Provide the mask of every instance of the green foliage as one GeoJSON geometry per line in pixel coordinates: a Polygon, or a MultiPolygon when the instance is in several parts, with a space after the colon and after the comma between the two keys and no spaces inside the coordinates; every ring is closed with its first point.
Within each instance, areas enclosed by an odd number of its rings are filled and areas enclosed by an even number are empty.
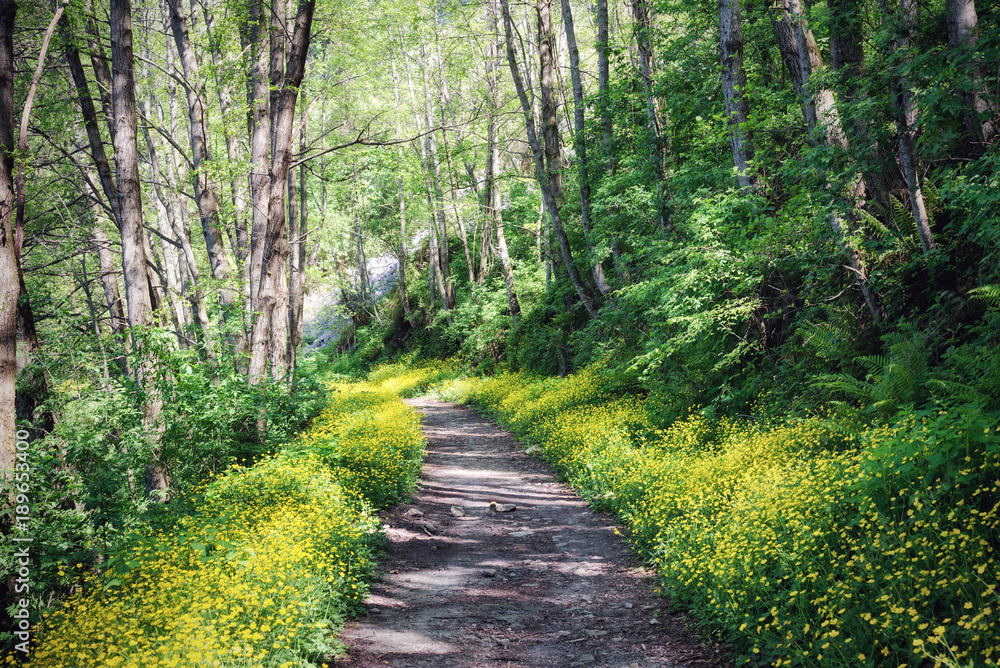
{"type": "Polygon", "coordinates": [[[318,666],[344,651],[335,635],[349,613],[359,610],[372,576],[380,526],[372,510],[396,502],[413,487],[423,453],[418,417],[393,394],[377,386],[333,385],[328,405],[305,433],[288,446],[250,466],[235,465],[177,501],[187,513],[165,512],[156,515],[153,522],[119,541],[98,569],[90,570],[63,557],[48,565],[67,583],[78,588],[73,597],[44,621],[27,665],[34,666],[151,665],[156,662],[187,666],[218,662],[225,665],[286,666],[318,666]],[[113,625],[115,634],[95,643],[113,625]]]}

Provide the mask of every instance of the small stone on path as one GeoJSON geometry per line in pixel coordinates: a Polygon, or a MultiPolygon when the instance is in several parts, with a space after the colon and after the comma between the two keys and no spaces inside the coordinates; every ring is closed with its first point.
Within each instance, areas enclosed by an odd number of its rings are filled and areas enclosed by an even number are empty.
{"type": "Polygon", "coordinates": [[[452,516],[457,518],[467,516],[462,506],[452,506],[450,510],[452,516]]]}

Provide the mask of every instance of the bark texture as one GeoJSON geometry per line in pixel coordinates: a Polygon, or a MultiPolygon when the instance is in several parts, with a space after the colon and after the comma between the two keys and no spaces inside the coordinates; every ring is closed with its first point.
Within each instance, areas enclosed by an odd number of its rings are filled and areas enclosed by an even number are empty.
{"type": "MultiPolygon", "coordinates": [[[[115,130],[114,142],[123,251],[123,265],[130,327],[134,330],[153,324],[157,303],[157,295],[147,273],[149,259],[144,231],[138,160],[134,62],[130,0],[112,0],[110,6],[112,58],[112,101],[115,130]]],[[[159,429],[157,425],[163,402],[155,387],[153,365],[139,339],[133,335],[133,348],[140,357],[136,370],[137,379],[145,391],[144,416],[156,449],[159,429]]],[[[167,468],[155,452],[146,472],[146,491],[159,500],[167,500],[170,482],[167,468]]]]}
{"type": "Polygon", "coordinates": [[[13,178],[14,132],[14,99],[13,80],[14,66],[13,37],[16,3],[11,0],[0,0],[0,148],[3,152],[0,156],[0,476],[9,480],[14,472],[16,447],[15,382],[17,370],[16,349],[16,319],[19,284],[17,262],[14,249],[15,240],[14,219],[15,198],[13,178]]]}
{"type": "Polygon", "coordinates": [[[739,187],[745,191],[751,191],[754,186],[754,179],[750,172],[750,163],[753,157],[752,136],[746,126],[749,112],[749,104],[745,92],[747,80],[743,62],[743,54],[744,44],[740,0],[718,0],[720,23],[720,56],[722,63],[721,83],[724,98],[731,149],[739,187]]]}

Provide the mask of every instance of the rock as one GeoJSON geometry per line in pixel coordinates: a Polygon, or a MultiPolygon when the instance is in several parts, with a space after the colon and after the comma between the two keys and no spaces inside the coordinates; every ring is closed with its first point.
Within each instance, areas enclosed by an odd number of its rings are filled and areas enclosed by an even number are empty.
{"type": "Polygon", "coordinates": [[[497,569],[486,569],[482,572],[482,576],[491,578],[496,577],[497,573],[497,569]]]}
{"type": "Polygon", "coordinates": [[[608,632],[603,630],[585,629],[584,633],[591,637],[601,637],[606,636],[608,632]]]}
{"type": "Polygon", "coordinates": [[[570,631],[562,630],[558,631],[556,635],[562,637],[571,635],[570,631]]]}
{"type": "Polygon", "coordinates": [[[517,538],[521,538],[530,536],[534,535],[534,532],[530,530],[523,531],[519,531],[508,534],[510,537],[517,538]]]}
{"type": "Polygon", "coordinates": [[[659,624],[659,620],[658,619],[654,617],[649,622],[650,625],[655,625],[659,624]]]}
{"type": "Polygon", "coordinates": [[[406,517],[411,518],[419,518],[424,517],[424,513],[416,508],[409,508],[402,514],[406,517]]]}
{"type": "Polygon", "coordinates": [[[498,503],[494,501],[490,504],[493,509],[497,512],[511,512],[516,510],[516,504],[506,504],[498,503]]]}
{"type": "Polygon", "coordinates": [[[631,603],[625,603],[624,606],[627,609],[631,609],[633,608],[633,604],[631,603]]]}
{"type": "Polygon", "coordinates": [[[584,654],[578,657],[577,661],[582,664],[587,664],[594,663],[596,660],[593,654],[584,654]]]}
{"type": "Polygon", "coordinates": [[[462,517],[466,516],[464,509],[460,506],[452,506],[450,510],[452,516],[457,517],[462,517]]]}

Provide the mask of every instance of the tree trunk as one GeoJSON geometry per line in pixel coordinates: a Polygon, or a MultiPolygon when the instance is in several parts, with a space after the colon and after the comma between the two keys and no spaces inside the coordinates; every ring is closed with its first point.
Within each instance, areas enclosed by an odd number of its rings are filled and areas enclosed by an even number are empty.
{"type": "Polygon", "coordinates": [[[741,21],[741,11],[740,0],[719,0],[720,34],[720,55],[722,63],[722,72],[721,79],[729,133],[731,150],[736,171],[738,185],[745,192],[751,192],[755,186],[755,180],[750,173],[750,163],[753,158],[752,135],[746,127],[749,110],[749,104],[745,92],[747,80],[743,64],[743,48],[744,44],[741,21]]]}
{"type": "MultiPolygon", "coordinates": [[[[306,254],[305,245],[307,240],[308,208],[306,193],[306,166],[301,164],[299,172],[299,181],[297,190],[293,178],[289,178],[289,221],[291,233],[290,238],[289,287],[289,343],[288,347],[289,367],[291,371],[293,382],[297,365],[297,353],[302,343],[303,335],[303,314],[305,283],[306,254]],[[298,195],[298,214],[296,217],[296,195],[298,195]]],[[[307,110],[303,109],[301,115],[299,142],[300,152],[304,153],[306,145],[306,126],[308,118],[307,110]]]]}
{"type": "MultiPolygon", "coordinates": [[[[897,81],[896,107],[897,113],[896,121],[900,146],[900,163],[907,185],[910,197],[910,205],[923,252],[927,253],[936,247],[930,227],[930,223],[921,189],[918,168],[919,161],[916,148],[917,132],[916,128],[917,114],[916,101],[910,87],[909,78],[901,75],[897,81]]],[[[913,37],[918,21],[918,8],[916,0],[900,0],[901,19],[904,23],[904,32],[897,44],[898,49],[908,54],[914,46],[913,37]]]]}
{"type": "Polygon", "coordinates": [[[631,7],[634,21],[635,39],[639,58],[640,72],[647,104],[647,127],[650,137],[649,141],[650,157],[656,179],[657,202],[659,221],[661,230],[667,230],[667,213],[664,199],[665,165],[666,151],[670,144],[669,136],[664,132],[660,107],[654,91],[652,38],[653,26],[648,0],[631,0],[631,7]]]}
{"type": "Polygon", "coordinates": [[[581,224],[583,228],[585,240],[592,264],[592,273],[596,286],[602,295],[608,295],[610,288],[605,279],[602,263],[596,256],[593,241],[593,233],[591,227],[591,198],[589,168],[586,142],[584,136],[585,106],[580,69],[580,61],[572,15],[569,0],[562,0],[563,17],[570,60],[571,76],[574,101],[574,145],[576,154],[581,202],[581,224]]]}
{"type": "Polygon", "coordinates": [[[541,119],[547,180],[553,196],[558,204],[562,205],[564,198],[562,181],[561,148],[557,113],[558,99],[557,67],[558,55],[552,20],[552,0],[536,0],[539,62],[539,80],[541,96],[541,119]]]}
{"type": "MultiPolygon", "coordinates": [[[[973,142],[981,144],[988,143],[996,133],[996,126],[992,120],[980,120],[980,115],[989,111],[989,106],[980,94],[981,85],[978,61],[974,61],[968,68],[972,85],[970,90],[961,90],[960,95],[966,110],[965,121],[966,127],[973,142]]],[[[950,46],[957,51],[974,49],[977,41],[978,16],[974,0],[946,0],[946,5],[949,41],[950,46]]]]}
{"type": "MultiPolygon", "coordinates": [[[[444,289],[443,302],[446,309],[454,309],[456,305],[455,289],[450,270],[450,256],[448,242],[447,229],[440,172],[440,162],[438,156],[436,133],[433,129],[433,107],[429,77],[430,66],[423,67],[425,104],[425,121],[428,132],[425,140],[426,150],[426,164],[433,195],[433,214],[437,222],[439,253],[439,270],[444,289]]],[[[422,55],[426,56],[422,47],[422,55]]]]}
{"type": "MultiPolygon", "coordinates": [[[[115,131],[114,143],[123,248],[123,265],[130,327],[134,330],[152,325],[157,307],[157,299],[146,268],[149,259],[146,253],[138,162],[137,126],[130,0],[110,0],[112,59],[112,102],[115,131]]],[[[137,367],[137,380],[145,391],[144,411],[145,421],[154,445],[153,460],[147,468],[146,493],[162,501],[167,501],[170,482],[166,465],[158,457],[158,416],[162,409],[162,401],[155,384],[153,364],[139,338],[133,338],[133,348],[140,357],[137,367]]]]}
{"type": "Polygon", "coordinates": [[[250,301],[248,311],[256,311],[258,305],[264,250],[268,227],[271,184],[270,166],[271,126],[269,110],[269,81],[268,77],[269,51],[265,46],[266,29],[262,24],[268,14],[266,0],[252,0],[250,7],[250,54],[252,65],[250,78],[248,106],[250,110],[250,145],[251,159],[249,181],[251,204],[251,229],[249,262],[244,266],[244,279],[248,286],[250,301]]]}
{"type": "MultiPolygon", "coordinates": [[[[229,129],[229,120],[233,111],[231,87],[221,74],[223,65],[220,59],[221,48],[216,37],[214,26],[215,18],[208,5],[204,3],[203,8],[209,45],[209,50],[212,61],[221,113],[224,121],[223,126],[228,158],[231,164],[239,164],[243,156],[236,136],[229,129]]],[[[236,258],[238,268],[242,268],[249,253],[249,240],[246,224],[248,192],[233,170],[230,180],[230,188],[235,218],[235,241],[232,245],[236,258]]],[[[245,291],[248,286],[242,286],[245,291]]],[[[192,1],[192,12],[194,6],[192,1]]]]}
{"type": "MultiPolygon", "coordinates": [[[[825,142],[830,147],[848,151],[849,145],[843,132],[838,111],[835,105],[832,92],[826,89],[810,90],[810,81],[813,74],[823,66],[816,41],[806,21],[799,0],[780,0],[780,4],[769,8],[775,29],[782,58],[791,75],[792,83],[799,95],[812,142],[825,142]]],[[[836,241],[845,255],[848,267],[854,276],[875,322],[880,323],[881,315],[877,299],[868,282],[868,275],[859,252],[847,243],[847,224],[835,213],[828,218],[836,241]]],[[[848,195],[853,205],[857,208],[862,193],[865,189],[863,178],[858,174],[847,187],[848,195]]]]}
{"type": "Polygon", "coordinates": [[[117,187],[113,180],[103,141],[101,137],[96,111],[78,49],[74,45],[67,16],[63,15],[60,21],[62,36],[65,42],[64,53],[73,80],[76,88],[90,148],[91,157],[96,167],[101,185],[112,215],[115,226],[120,228],[117,187]]]}
{"type": "Polygon", "coordinates": [[[277,119],[277,127],[273,128],[274,148],[271,165],[271,181],[268,225],[263,258],[263,268],[258,310],[260,314],[254,327],[249,374],[252,383],[261,381],[268,359],[273,378],[284,378],[287,370],[286,352],[288,332],[288,290],[286,276],[289,251],[286,211],[287,182],[291,163],[291,148],[296,101],[304,73],[309,44],[315,0],[303,0],[298,7],[288,64],[281,92],[279,112],[271,117],[277,119]]]}
{"type": "Polygon", "coordinates": [[[19,285],[17,259],[14,252],[15,236],[13,213],[16,204],[12,172],[15,149],[13,121],[14,115],[14,95],[13,84],[14,66],[13,41],[14,23],[17,6],[12,0],[0,0],[0,148],[3,152],[0,156],[0,474],[6,482],[13,479],[17,454],[16,441],[15,381],[17,372],[16,325],[19,285]]]}
{"type": "Polygon", "coordinates": [[[446,111],[450,101],[448,95],[447,83],[444,78],[443,65],[440,74],[440,112],[442,127],[442,141],[448,170],[451,199],[459,230],[459,234],[467,267],[467,275],[470,286],[475,280],[474,271],[470,254],[466,230],[462,214],[460,210],[454,168],[446,131],[444,128],[447,124],[446,111]]]}
{"type": "MultiPolygon", "coordinates": [[[[864,33],[864,12],[858,0],[828,0],[831,64],[840,74],[840,90],[837,96],[843,101],[850,102],[863,95],[859,85],[862,80],[864,56],[862,40],[864,33]]],[[[844,125],[849,137],[850,144],[855,147],[870,147],[874,155],[881,156],[887,152],[875,142],[871,135],[868,119],[865,114],[856,112],[844,120],[844,125]]],[[[863,175],[869,194],[883,211],[889,211],[891,206],[890,186],[887,177],[880,168],[873,167],[865,170],[863,175]]]]}
{"type": "Polygon", "coordinates": [[[490,106],[489,133],[491,137],[487,159],[488,187],[485,194],[489,199],[484,201],[487,212],[487,221],[493,221],[493,228],[497,241],[497,248],[505,283],[506,294],[513,327],[517,327],[517,322],[521,312],[514,279],[513,268],[508,249],[503,228],[500,193],[497,181],[497,177],[500,167],[499,145],[496,139],[496,118],[499,108],[500,37],[499,32],[498,9],[495,2],[491,2],[488,14],[489,18],[490,45],[488,54],[489,64],[489,82],[490,106]]]}
{"type": "MultiPolygon", "coordinates": [[[[550,214],[552,226],[557,238],[563,263],[573,285],[585,309],[591,317],[596,317],[597,311],[591,291],[575,268],[569,241],[562,224],[553,186],[550,180],[550,173],[546,166],[545,159],[546,155],[536,133],[534,117],[524,86],[514,51],[512,31],[512,23],[507,0],[500,0],[504,19],[507,57],[509,66],[525,119],[528,142],[533,154],[536,175],[542,194],[543,201],[550,214]]],[[[546,125],[557,122],[551,116],[546,121],[546,125]]],[[[554,116],[555,111],[554,106],[549,113],[554,116]]],[[[541,7],[547,0],[539,0],[541,7]]],[[[552,83],[551,72],[548,83],[552,83]]],[[[553,65],[550,59],[548,67],[553,65]]]]}
{"type": "MultiPolygon", "coordinates": [[[[399,214],[398,274],[398,281],[401,303],[407,321],[412,321],[413,315],[407,290],[406,273],[407,250],[406,245],[406,203],[404,181],[402,172],[404,157],[403,144],[398,144],[397,149],[398,164],[397,169],[397,183],[399,214]]],[[[394,51],[390,55],[394,99],[397,109],[402,107],[399,89],[399,80],[394,51]]],[[[396,132],[398,136],[403,137],[402,121],[397,121],[396,132]]]]}
{"type": "MultiPolygon", "coordinates": [[[[220,283],[219,297],[224,321],[230,319],[234,315],[228,312],[238,297],[227,283],[230,279],[230,268],[223,241],[223,235],[219,226],[219,203],[216,188],[209,177],[208,164],[211,160],[207,118],[208,106],[203,82],[200,81],[199,65],[188,35],[187,20],[179,0],[164,0],[169,13],[172,31],[186,81],[189,122],[188,127],[192,153],[193,169],[190,175],[194,189],[213,278],[220,283]]],[[[245,344],[238,340],[236,344],[236,350],[244,350],[245,344]]]]}
{"type": "Polygon", "coordinates": [[[115,254],[111,247],[111,244],[100,224],[100,220],[96,220],[92,234],[93,242],[97,252],[99,261],[99,278],[102,285],[106,304],[111,320],[111,328],[123,349],[125,345],[124,333],[127,321],[116,277],[120,270],[116,269],[116,263],[115,254]]]}
{"type": "Polygon", "coordinates": [[[610,71],[608,54],[610,45],[608,7],[608,0],[597,0],[597,38],[598,72],[599,108],[605,155],[609,161],[612,157],[613,125],[611,111],[611,102],[609,94],[609,77],[610,71]]]}

